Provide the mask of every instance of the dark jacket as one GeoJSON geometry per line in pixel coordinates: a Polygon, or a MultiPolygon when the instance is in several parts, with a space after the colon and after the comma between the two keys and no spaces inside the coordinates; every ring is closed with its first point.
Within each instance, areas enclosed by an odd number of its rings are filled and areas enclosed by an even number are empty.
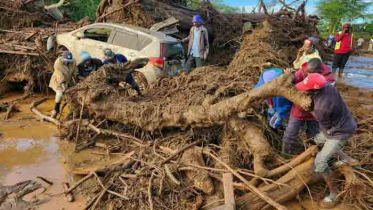
{"type": "MultiPolygon", "coordinates": [[[[117,61],[117,64],[126,63],[128,61],[126,57],[124,55],[120,54],[115,54],[115,57],[117,61]]],[[[104,65],[108,65],[110,64],[109,60],[105,60],[104,63],[104,65]]]]}
{"type": "Polygon", "coordinates": [[[90,66],[85,66],[85,64],[86,63],[82,62],[78,65],[79,76],[86,77],[87,77],[94,71],[98,70],[103,64],[101,60],[100,59],[92,58],[91,57],[91,62],[90,66]]]}
{"type": "Polygon", "coordinates": [[[326,137],[331,139],[338,140],[348,140],[355,132],[357,128],[357,125],[352,115],[344,101],[336,88],[328,83],[314,95],[312,97],[314,105],[314,109],[313,113],[316,119],[319,124],[320,129],[326,137]]]}
{"type": "MultiPolygon", "coordinates": [[[[311,113],[307,112],[304,110],[299,106],[295,104],[294,103],[291,109],[290,116],[291,116],[296,119],[308,121],[315,120],[315,118],[311,113]]],[[[308,63],[304,63],[300,69],[295,73],[295,84],[300,82],[304,80],[307,76],[306,68],[308,63]]],[[[331,71],[329,67],[324,64],[322,64],[322,70],[321,75],[323,75],[329,83],[333,83],[335,82],[335,78],[331,71]]]]}

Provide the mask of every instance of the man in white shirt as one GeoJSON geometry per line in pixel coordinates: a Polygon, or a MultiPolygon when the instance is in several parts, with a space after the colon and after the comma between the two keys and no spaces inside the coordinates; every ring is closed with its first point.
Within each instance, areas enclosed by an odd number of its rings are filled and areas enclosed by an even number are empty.
{"type": "Polygon", "coordinates": [[[207,29],[203,26],[202,25],[202,18],[198,15],[197,15],[193,17],[193,25],[194,25],[191,29],[189,36],[181,41],[184,42],[189,40],[187,59],[185,70],[187,74],[191,71],[193,65],[194,66],[199,67],[204,66],[209,50],[209,45],[208,34],[207,29]]]}

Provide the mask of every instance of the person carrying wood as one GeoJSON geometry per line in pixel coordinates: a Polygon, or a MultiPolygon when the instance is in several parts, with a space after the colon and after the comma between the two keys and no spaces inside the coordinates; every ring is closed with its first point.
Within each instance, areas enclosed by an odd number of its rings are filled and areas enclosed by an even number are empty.
{"type": "Polygon", "coordinates": [[[92,58],[90,54],[86,51],[82,51],[80,54],[81,58],[81,61],[79,65],[78,64],[79,76],[82,77],[87,77],[93,72],[99,69],[103,64],[101,60],[96,58],[92,58]]]}
{"type": "Polygon", "coordinates": [[[350,157],[342,151],[344,145],[346,145],[354,134],[357,128],[357,125],[349,109],[336,88],[328,82],[326,78],[320,74],[316,73],[311,73],[304,80],[296,84],[296,89],[300,91],[305,91],[307,95],[311,96],[313,103],[312,114],[319,124],[320,132],[315,136],[314,140],[317,145],[323,148],[318,153],[315,159],[315,165],[314,172],[321,175],[325,180],[329,189],[330,194],[324,198],[321,204],[323,208],[329,208],[336,205],[336,199],[338,192],[334,186],[331,179],[332,169],[328,164],[329,160],[334,156],[341,158],[343,164],[358,165],[358,162],[350,157]]]}
{"type": "MultiPolygon", "coordinates": [[[[280,129],[284,127],[283,125],[283,121],[289,117],[290,110],[292,106],[292,102],[283,97],[275,96],[273,97],[269,97],[266,101],[269,107],[268,111],[267,112],[267,119],[270,126],[271,127],[275,129],[280,129]]],[[[254,88],[257,88],[268,82],[272,81],[274,79],[283,74],[282,70],[278,68],[271,68],[269,69],[265,69],[265,71],[261,74],[258,82],[254,88]]]]}
{"type": "MultiPolygon", "coordinates": [[[[282,155],[293,155],[299,153],[299,149],[304,148],[298,140],[298,136],[299,132],[304,125],[306,128],[306,133],[307,139],[313,138],[319,132],[319,128],[318,124],[313,115],[306,111],[301,107],[293,103],[290,113],[289,121],[282,139],[282,155]]],[[[313,73],[319,73],[326,77],[329,83],[334,84],[335,82],[335,78],[330,69],[327,65],[323,64],[321,60],[317,58],[311,58],[308,62],[303,64],[300,69],[295,72],[294,77],[294,84],[298,83],[302,81],[306,78],[308,74],[313,73]]]]}
{"type": "Polygon", "coordinates": [[[67,51],[64,51],[61,57],[57,58],[57,59],[54,64],[54,71],[50,81],[49,87],[50,87],[56,92],[54,108],[51,113],[51,118],[55,118],[60,111],[60,105],[63,98],[64,93],[68,87],[68,86],[73,84],[75,83],[75,79],[73,79],[77,77],[77,70],[76,63],[71,52],[67,51]]]}
{"type": "MultiPolygon", "coordinates": [[[[111,49],[107,48],[103,50],[105,59],[104,61],[104,65],[119,65],[128,61],[126,57],[124,55],[120,54],[115,54],[111,49]]],[[[142,96],[142,94],[138,85],[134,79],[131,73],[129,73],[126,78],[125,81],[126,83],[130,84],[133,89],[137,91],[138,96],[142,96]]]]}
{"type": "Polygon", "coordinates": [[[186,74],[190,73],[192,66],[200,67],[205,65],[205,62],[207,58],[209,51],[209,45],[208,32],[206,28],[202,25],[202,20],[201,16],[197,15],[196,14],[193,18],[193,25],[195,25],[191,28],[189,36],[184,39],[178,41],[185,42],[189,40],[187,55],[187,60],[185,70],[186,74]]]}
{"type": "Polygon", "coordinates": [[[315,44],[314,43],[312,39],[307,39],[304,41],[304,45],[299,50],[297,54],[297,56],[294,62],[293,63],[294,68],[297,69],[301,68],[302,65],[308,61],[313,58],[317,58],[321,60],[321,58],[315,44]]]}
{"type": "Polygon", "coordinates": [[[336,73],[337,68],[339,69],[338,76],[339,77],[341,77],[343,73],[346,64],[352,51],[353,51],[353,38],[352,27],[349,22],[342,25],[342,31],[341,31],[336,34],[334,39],[336,43],[335,48],[335,54],[333,58],[332,71],[334,73],[336,73]]]}

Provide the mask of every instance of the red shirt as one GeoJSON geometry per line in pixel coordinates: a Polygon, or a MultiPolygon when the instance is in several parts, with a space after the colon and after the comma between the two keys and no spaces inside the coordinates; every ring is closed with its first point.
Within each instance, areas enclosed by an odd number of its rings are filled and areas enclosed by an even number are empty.
{"type": "Polygon", "coordinates": [[[335,39],[336,43],[337,42],[341,41],[340,48],[337,50],[336,48],[335,53],[338,54],[347,53],[351,51],[352,49],[352,44],[351,42],[352,34],[347,34],[340,33],[342,34],[336,34],[334,39],[335,39]]]}
{"type": "MultiPolygon", "coordinates": [[[[315,117],[309,112],[307,112],[304,110],[299,106],[295,104],[293,104],[290,114],[295,119],[308,121],[315,120],[315,117]]],[[[304,63],[301,67],[295,74],[295,83],[298,83],[304,80],[307,76],[306,68],[307,64],[308,63],[304,63]]],[[[324,64],[322,64],[321,69],[322,67],[322,71],[321,74],[326,78],[327,82],[332,83],[333,83],[335,82],[335,78],[331,71],[329,67],[324,64]]]]}

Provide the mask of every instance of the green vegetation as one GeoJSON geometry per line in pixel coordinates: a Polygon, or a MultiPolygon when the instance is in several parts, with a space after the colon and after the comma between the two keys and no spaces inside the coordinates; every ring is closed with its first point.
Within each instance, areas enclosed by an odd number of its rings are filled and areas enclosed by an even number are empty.
{"type": "MultiPolygon", "coordinates": [[[[241,12],[241,9],[237,7],[232,7],[225,4],[224,4],[223,0],[211,0],[212,5],[219,11],[223,13],[237,13],[241,12]]],[[[197,9],[200,8],[200,7],[203,2],[203,0],[197,0],[195,1],[188,1],[188,7],[193,9],[197,9]]]]}
{"type": "Polygon", "coordinates": [[[351,21],[355,20],[359,18],[372,18],[373,14],[369,13],[370,12],[370,8],[373,4],[370,0],[370,2],[363,0],[319,0],[317,7],[319,15],[324,18],[324,23],[327,27],[329,33],[334,33],[341,24],[342,21],[351,21]]]}
{"type": "Polygon", "coordinates": [[[70,5],[66,7],[71,11],[71,14],[70,15],[73,21],[78,21],[83,18],[88,16],[91,20],[95,20],[96,18],[96,11],[100,2],[100,0],[70,0],[70,5]]]}

